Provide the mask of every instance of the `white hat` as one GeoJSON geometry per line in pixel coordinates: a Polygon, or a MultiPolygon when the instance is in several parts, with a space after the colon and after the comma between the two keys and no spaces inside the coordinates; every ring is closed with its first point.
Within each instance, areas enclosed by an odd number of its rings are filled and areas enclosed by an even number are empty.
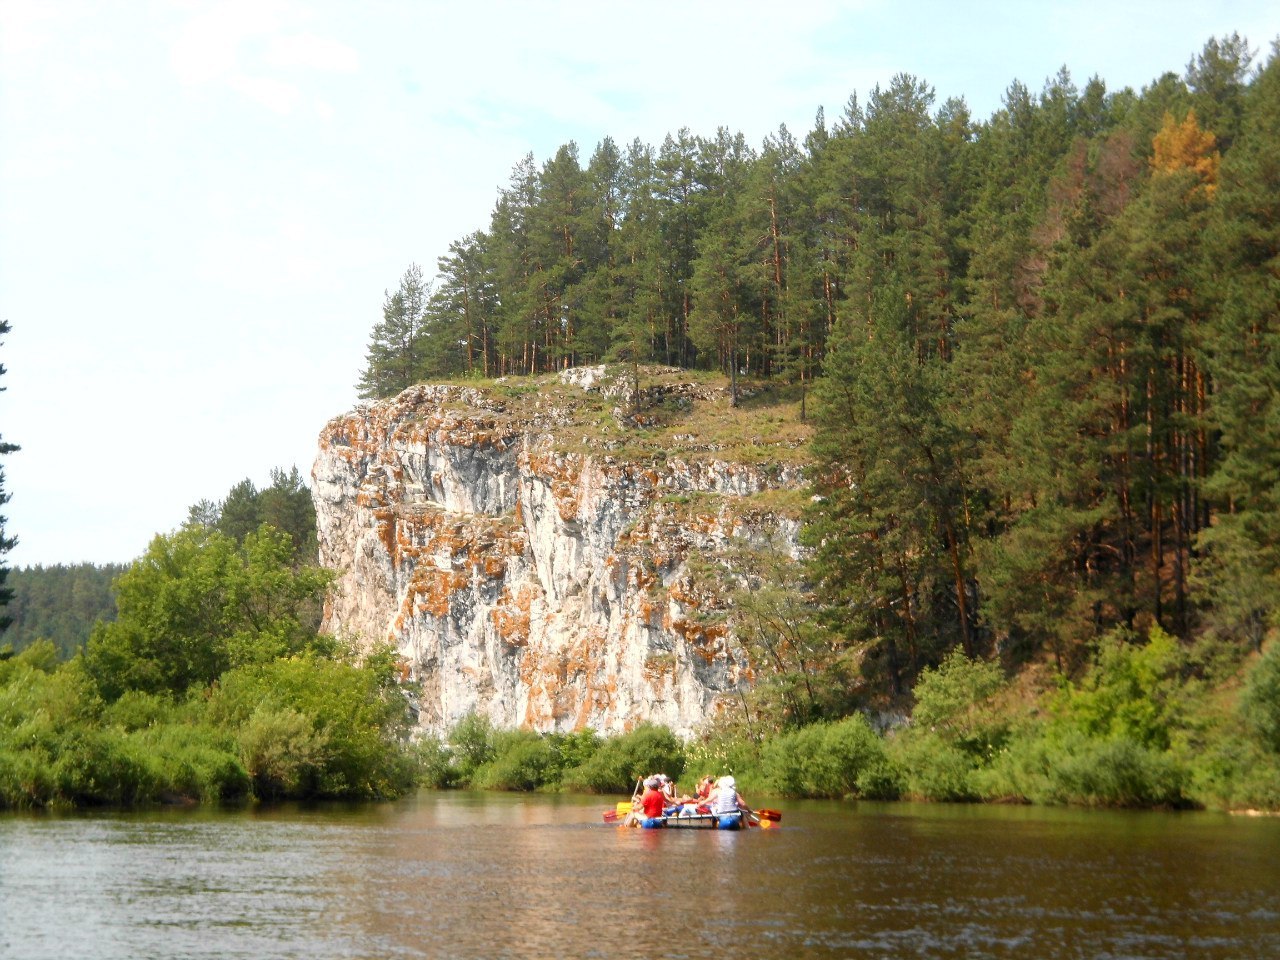
{"type": "Polygon", "coordinates": [[[723,776],[718,782],[718,786],[730,789],[734,789],[736,785],[734,777],[730,776],[723,776]]]}

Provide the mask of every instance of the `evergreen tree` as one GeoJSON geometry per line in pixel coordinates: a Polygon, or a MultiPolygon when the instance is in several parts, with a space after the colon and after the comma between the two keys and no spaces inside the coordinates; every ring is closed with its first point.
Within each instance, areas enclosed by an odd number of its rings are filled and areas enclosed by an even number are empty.
{"type": "Polygon", "coordinates": [[[382,321],[375,325],[367,351],[366,366],[357,385],[360,398],[377,399],[392,396],[419,381],[422,373],[424,320],[430,289],[423,281],[421,269],[414,263],[404,273],[397,291],[385,293],[382,321]]]}
{"type": "Polygon", "coordinates": [[[669,332],[673,328],[666,286],[667,276],[661,237],[661,213],[653,149],[637,139],[630,145],[619,173],[622,194],[625,199],[621,221],[612,248],[616,272],[603,300],[617,313],[611,325],[607,360],[627,362],[631,367],[633,407],[639,403],[640,365],[655,358],[673,362],[669,332]],[[615,305],[612,297],[615,293],[620,301],[615,305]]]}
{"type": "Polygon", "coordinates": [[[215,528],[238,543],[243,541],[244,537],[257,530],[262,522],[260,498],[259,492],[251,479],[246,478],[233,486],[219,505],[218,518],[215,528]]]}
{"type": "Polygon", "coordinates": [[[628,199],[625,192],[623,156],[611,138],[605,138],[596,148],[586,170],[587,199],[579,228],[579,248],[584,264],[578,295],[579,311],[574,348],[580,362],[592,362],[608,358],[618,338],[617,329],[626,310],[625,268],[620,258],[620,238],[628,199]]]}
{"type": "Polygon", "coordinates": [[[538,367],[542,337],[540,331],[543,316],[533,277],[537,267],[533,246],[534,215],[538,191],[538,175],[532,154],[528,154],[513,169],[508,187],[501,191],[491,219],[490,234],[491,269],[496,287],[498,350],[498,373],[532,374],[538,367]]]}
{"type": "Polygon", "coordinates": [[[295,464],[288,472],[274,467],[270,474],[271,485],[258,493],[258,512],[260,523],[265,523],[289,535],[294,548],[294,565],[317,562],[318,552],[315,509],[310,490],[295,464]]]}
{"type": "Polygon", "coordinates": [[[1218,146],[1225,151],[1232,146],[1240,132],[1251,64],[1256,54],[1237,32],[1220,39],[1211,38],[1200,53],[1188,63],[1185,74],[1186,83],[1192,94],[1192,105],[1205,127],[1213,132],[1218,146]]]}
{"type": "Polygon", "coordinates": [[[1280,619],[1280,292],[1275,279],[1280,273],[1280,44],[1275,45],[1270,60],[1248,92],[1239,140],[1222,161],[1210,260],[1221,278],[1220,301],[1209,322],[1205,360],[1215,387],[1209,410],[1221,449],[1205,488],[1218,507],[1214,525],[1202,531],[1198,540],[1205,551],[1198,564],[1214,626],[1226,634],[1244,638],[1260,649],[1265,632],[1280,619]]]}
{"type": "Polygon", "coordinates": [[[274,467],[270,473],[270,486],[259,490],[250,478],[246,478],[233,486],[224,499],[216,503],[204,499],[189,508],[186,526],[218,532],[242,545],[247,537],[258,532],[263,524],[268,524],[277,531],[288,535],[293,545],[295,565],[314,563],[318,554],[315,510],[309,489],[296,465],[288,472],[274,467]]]}
{"type": "Polygon", "coordinates": [[[439,280],[429,303],[427,331],[428,336],[427,374],[436,378],[464,373],[469,376],[491,377],[496,365],[495,333],[496,289],[489,267],[488,236],[482,231],[478,231],[450,244],[448,254],[438,260],[439,280]]]}
{"type": "Polygon", "coordinates": [[[668,135],[660,146],[655,164],[656,195],[659,203],[658,225],[662,265],[661,285],[665,302],[659,315],[667,320],[667,327],[659,333],[664,342],[663,355],[665,362],[685,367],[693,366],[697,356],[689,336],[689,320],[694,308],[692,283],[699,237],[705,216],[707,187],[700,150],[701,142],[686,128],[681,128],[675,137],[668,135]]]}
{"type": "MultiPolygon", "coordinates": [[[[4,630],[12,620],[4,612],[6,607],[14,593],[5,583],[10,569],[4,557],[17,543],[17,537],[6,535],[6,518],[0,515],[0,631],[4,630]]],[[[9,502],[12,495],[4,489],[4,469],[0,465],[0,507],[9,502]]],[[[7,455],[18,451],[21,447],[0,439],[0,456],[7,455]]],[[[8,321],[0,321],[0,338],[12,331],[8,321]]],[[[0,363],[0,377],[6,372],[4,365],[0,363]]],[[[0,387],[0,391],[8,388],[0,387]]]]}
{"type": "Polygon", "coordinates": [[[821,500],[809,513],[807,536],[814,547],[812,575],[854,641],[868,650],[868,665],[885,676],[894,695],[904,691],[906,678],[934,662],[957,642],[973,655],[969,536],[962,520],[964,487],[962,438],[945,418],[945,371],[939,363],[921,360],[911,325],[911,308],[902,285],[891,282],[878,289],[868,321],[841,321],[815,394],[817,410],[813,451],[818,462],[816,487],[821,500]]]}

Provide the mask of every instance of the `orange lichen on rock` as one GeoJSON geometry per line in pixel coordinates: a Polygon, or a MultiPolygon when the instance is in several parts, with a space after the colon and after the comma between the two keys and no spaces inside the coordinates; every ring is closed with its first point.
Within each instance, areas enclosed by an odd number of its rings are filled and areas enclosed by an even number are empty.
{"type": "Polygon", "coordinates": [[[532,603],[542,595],[540,590],[525,582],[519,587],[514,595],[504,589],[490,613],[496,629],[503,642],[512,647],[522,647],[528,644],[530,629],[530,614],[532,603]]]}
{"type": "Polygon", "coordinates": [[[525,722],[534,726],[539,723],[560,726],[566,721],[576,729],[581,729],[593,713],[602,711],[611,705],[616,683],[600,685],[595,681],[603,674],[605,658],[609,648],[609,638],[603,630],[596,627],[577,637],[566,649],[526,658],[522,666],[521,676],[529,691],[525,722]]]}
{"type": "Polygon", "coordinates": [[[729,633],[728,628],[722,624],[705,624],[691,618],[673,618],[668,623],[669,629],[683,638],[693,647],[700,648],[727,637],[729,633]]]}
{"type": "Polygon", "coordinates": [[[450,598],[456,592],[469,586],[471,580],[466,572],[443,569],[428,565],[416,567],[407,588],[403,607],[410,607],[416,615],[426,614],[442,618],[450,613],[450,598]]]}
{"type": "Polygon", "coordinates": [[[667,591],[669,598],[684,607],[696,610],[702,606],[703,598],[691,591],[691,584],[682,578],[672,582],[667,591]]]}
{"type": "Polygon", "coordinates": [[[391,559],[393,567],[399,567],[399,553],[398,549],[397,522],[394,511],[388,507],[381,507],[371,511],[375,520],[375,527],[378,538],[391,559]]]}
{"type": "Polygon", "coordinates": [[[638,603],[639,620],[649,628],[660,628],[664,618],[664,607],[655,602],[651,594],[642,594],[638,603]]]}
{"type": "Polygon", "coordinates": [[[566,454],[557,455],[541,451],[530,451],[527,457],[527,467],[530,473],[544,480],[549,488],[561,519],[567,523],[577,517],[580,505],[579,498],[582,461],[578,456],[566,454]]]}

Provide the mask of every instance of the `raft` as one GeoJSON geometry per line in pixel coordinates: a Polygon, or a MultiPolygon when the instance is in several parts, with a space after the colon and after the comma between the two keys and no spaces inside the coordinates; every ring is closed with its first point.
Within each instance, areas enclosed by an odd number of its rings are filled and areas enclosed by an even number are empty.
{"type": "Polygon", "coordinates": [[[640,819],[640,826],[645,829],[668,828],[694,829],[698,828],[736,830],[744,828],[743,814],[739,812],[722,815],[712,814],[698,814],[683,816],[675,815],[640,819]]]}
{"type": "Polygon", "coordinates": [[[615,809],[606,810],[603,815],[604,822],[621,826],[637,826],[649,829],[665,828],[696,829],[716,829],[737,830],[752,827],[776,827],[782,818],[781,812],[767,808],[758,809],[747,815],[740,811],[722,815],[708,812],[682,816],[672,813],[652,818],[627,819],[632,811],[630,801],[622,801],[617,804],[615,809]]]}

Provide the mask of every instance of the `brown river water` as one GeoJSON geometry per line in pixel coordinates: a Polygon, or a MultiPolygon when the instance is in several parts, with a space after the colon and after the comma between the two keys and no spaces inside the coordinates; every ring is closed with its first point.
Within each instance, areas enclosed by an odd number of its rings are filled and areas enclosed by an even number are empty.
{"type": "Polygon", "coordinates": [[[1012,807],[887,804],[783,803],[780,830],[619,830],[600,816],[616,798],[517,796],[425,792],[397,803],[220,811],[0,815],[0,957],[18,960],[124,958],[616,958],[759,960],[778,958],[1280,958],[1280,820],[1199,813],[1130,813],[1012,807]]]}

